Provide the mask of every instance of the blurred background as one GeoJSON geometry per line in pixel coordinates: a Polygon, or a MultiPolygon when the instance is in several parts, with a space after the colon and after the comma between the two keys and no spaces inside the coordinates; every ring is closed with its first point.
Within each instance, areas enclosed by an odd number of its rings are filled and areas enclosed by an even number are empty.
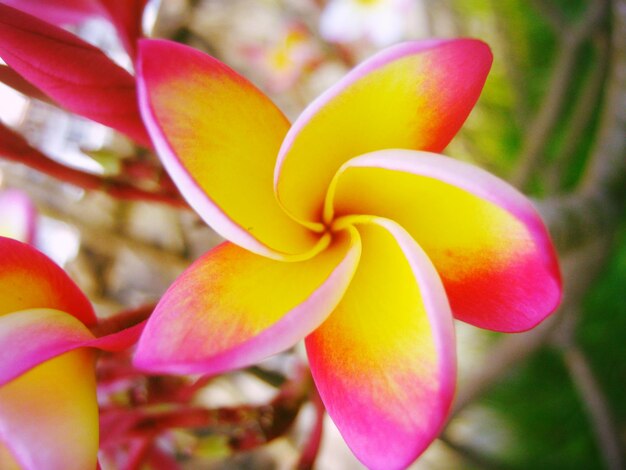
{"type": "MultiPolygon", "coordinates": [[[[454,414],[442,435],[412,469],[616,469],[625,468],[626,427],[626,232],[624,223],[626,136],[626,2],[619,0],[164,0],[148,2],[141,23],[146,36],[171,38],[210,53],[250,79],[276,102],[289,118],[294,120],[307,104],[360,61],[390,44],[416,38],[470,36],[489,43],[496,59],[480,100],[461,132],[444,153],[484,167],[532,196],[548,225],[560,253],[567,297],[558,313],[532,332],[505,336],[458,324],[459,384],[454,414]]],[[[151,305],[190,262],[222,240],[174,196],[158,201],[127,200],[109,189],[129,186],[147,194],[162,194],[166,179],[156,157],[111,129],[63,110],[37,91],[8,80],[3,67],[0,86],[0,118],[6,129],[0,136],[0,230],[10,231],[10,202],[3,204],[2,194],[17,188],[29,198],[37,212],[34,244],[63,266],[87,293],[102,317],[130,308],[151,305]],[[54,164],[35,168],[15,148],[15,134],[24,137],[23,148],[36,149],[54,164]],[[93,175],[102,185],[86,185],[76,175],[93,175]]],[[[201,435],[174,429],[168,443],[184,468],[294,468],[315,420],[315,406],[304,403],[294,426],[269,444],[241,453],[223,443],[218,432],[201,435]]],[[[277,390],[255,370],[218,377],[203,388],[201,402],[211,407],[265,403],[277,390]]],[[[132,63],[109,21],[96,17],[66,25],[67,29],[100,48],[116,62],[132,73],[132,63]]],[[[361,469],[327,418],[316,469],[361,469]]],[[[285,375],[305,356],[297,349],[270,360],[262,370],[285,375]]]]}

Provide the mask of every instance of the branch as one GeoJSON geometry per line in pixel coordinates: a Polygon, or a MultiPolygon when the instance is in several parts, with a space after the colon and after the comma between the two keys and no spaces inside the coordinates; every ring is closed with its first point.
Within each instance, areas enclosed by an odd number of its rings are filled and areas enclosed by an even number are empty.
{"type": "Polygon", "coordinates": [[[624,463],[620,446],[619,435],[611,417],[607,400],[596,379],[585,353],[575,342],[575,329],[580,311],[576,309],[568,318],[568,322],[564,322],[559,335],[554,340],[562,350],[564,363],[583,402],[593,429],[597,444],[609,470],[619,470],[624,468],[624,463]]]}
{"type": "Polygon", "coordinates": [[[590,71],[590,75],[572,112],[572,117],[562,145],[546,173],[546,185],[551,192],[560,191],[563,181],[563,175],[570,164],[589,124],[599,101],[598,98],[601,94],[606,75],[609,56],[609,44],[607,34],[601,33],[594,41],[597,55],[596,62],[590,71]]]}
{"type": "Polygon", "coordinates": [[[531,331],[524,333],[510,335],[501,340],[490,349],[489,360],[463,383],[460,386],[451,413],[452,418],[462,410],[486,392],[517,364],[537,350],[543,344],[558,323],[560,317],[554,313],[550,318],[531,331]]]}
{"type": "Polygon", "coordinates": [[[314,424],[296,467],[297,470],[312,470],[315,464],[320,448],[323,430],[323,425],[325,413],[325,408],[320,396],[314,384],[311,387],[310,399],[315,408],[316,415],[314,424]]]}
{"type": "Polygon", "coordinates": [[[561,36],[561,43],[552,75],[550,78],[544,100],[535,118],[529,128],[519,156],[518,165],[511,179],[513,184],[519,188],[524,189],[534,174],[540,162],[546,146],[553,131],[566,101],[567,91],[574,75],[578,50],[581,45],[605,17],[606,12],[607,0],[593,0],[579,23],[567,29],[561,36]]]}
{"type": "Polygon", "coordinates": [[[106,318],[100,319],[95,327],[91,329],[92,333],[97,337],[99,337],[112,334],[135,325],[149,318],[151,314],[156,306],[156,304],[151,303],[132,309],[122,311],[110,317],[106,318]]]}
{"type": "Polygon", "coordinates": [[[28,144],[24,138],[0,123],[0,154],[2,158],[23,164],[31,168],[60,180],[87,190],[97,190],[102,191],[117,199],[155,202],[162,203],[181,208],[188,207],[186,203],[178,193],[167,191],[151,192],[112,178],[103,178],[97,175],[70,168],[55,161],[28,144]]]}
{"type": "Polygon", "coordinates": [[[209,409],[197,407],[180,407],[174,410],[152,413],[140,410],[134,410],[141,414],[133,426],[129,428],[125,436],[117,436],[122,440],[147,434],[156,434],[172,428],[194,428],[199,435],[209,434],[216,431],[229,436],[228,446],[234,451],[243,451],[255,448],[285,434],[292,425],[302,405],[306,402],[312,382],[310,375],[306,367],[302,366],[295,375],[282,386],[280,392],[269,404],[257,406],[244,406],[209,409]]]}
{"type": "Polygon", "coordinates": [[[533,6],[544,18],[557,33],[561,35],[566,32],[567,28],[566,20],[562,12],[549,1],[543,0],[530,0],[533,6]]]}
{"type": "Polygon", "coordinates": [[[442,434],[438,439],[448,447],[454,451],[474,467],[487,470],[503,470],[503,465],[499,462],[495,462],[478,452],[474,449],[466,445],[459,443],[452,439],[447,434],[442,434]]]}

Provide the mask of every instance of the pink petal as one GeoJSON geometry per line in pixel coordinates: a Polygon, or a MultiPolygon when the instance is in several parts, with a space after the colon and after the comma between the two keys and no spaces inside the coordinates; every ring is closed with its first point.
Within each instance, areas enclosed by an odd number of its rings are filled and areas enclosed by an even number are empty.
{"type": "Polygon", "coordinates": [[[22,310],[38,308],[50,308],[67,312],[88,326],[94,324],[96,319],[90,302],[64,271],[46,256],[31,246],[9,238],[0,237],[0,315],[22,310]]]}
{"type": "Polygon", "coordinates": [[[40,90],[29,82],[16,72],[6,65],[0,65],[0,82],[29,97],[37,99],[46,102],[50,104],[54,104],[50,98],[40,90]]]}
{"type": "Polygon", "coordinates": [[[70,24],[82,21],[92,16],[99,10],[100,6],[98,0],[0,0],[0,3],[5,4],[25,12],[49,23],[58,24],[70,24]]]}
{"type": "Polygon", "coordinates": [[[15,312],[0,316],[0,348],[3,352],[0,362],[0,387],[36,366],[52,358],[81,346],[84,342],[92,340],[93,336],[85,326],[73,316],[57,310],[45,309],[35,309],[15,312]]]}
{"type": "Polygon", "coordinates": [[[85,347],[96,348],[108,351],[118,351],[126,349],[135,343],[138,339],[145,322],[117,333],[99,338],[94,338],[93,334],[76,318],[59,310],[47,309],[30,309],[11,313],[0,316],[0,350],[4,352],[0,358],[0,387],[36,366],[62,354],[76,349],[85,347]]]}
{"type": "Polygon", "coordinates": [[[128,135],[143,145],[152,145],[139,115],[134,79],[130,74],[110,60],[104,53],[73,35],[57,27],[8,6],[0,4],[0,55],[5,62],[30,82],[42,90],[66,109],[116,129],[128,135]]]}
{"type": "Polygon", "coordinates": [[[275,185],[280,201],[296,219],[305,222],[319,222],[326,190],[335,173],[344,162],[360,154],[388,148],[403,148],[439,152],[446,146],[462,125],[479,96],[491,64],[492,58],[488,46],[480,41],[471,39],[454,39],[404,43],[389,48],[368,59],[308,106],[291,128],[280,150],[275,172],[275,185]]]}
{"type": "Polygon", "coordinates": [[[136,352],[135,365],[145,370],[175,373],[199,373],[214,374],[252,364],[292,346],[317,327],[336,306],[348,284],[356,267],[360,252],[359,236],[346,234],[335,238],[329,247],[310,260],[298,262],[281,262],[253,254],[230,243],[224,243],[195,262],[172,286],[163,297],[149,320],[136,352]]]}
{"type": "Polygon", "coordinates": [[[338,306],[324,323],[305,340],[314,379],[324,404],[348,445],[367,468],[388,470],[404,468],[417,458],[437,436],[445,422],[452,400],[455,384],[455,347],[452,317],[442,284],[426,255],[404,230],[391,221],[369,217],[365,220],[354,220],[363,242],[363,253],[353,280],[338,306]]]}
{"type": "Polygon", "coordinates": [[[325,216],[331,218],[351,214],[369,214],[392,219],[404,227],[429,256],[441,277],[456,318],[480,327],[503,332],[516,332],[530,329],[547,317],[560,303],[562,288],[557,258],[547,230],[529,200],[507,183],[474,166],[439,155],[405,150],[388,150],[367,154],[348,161],[338,173],[329,192],[325,216]]]}

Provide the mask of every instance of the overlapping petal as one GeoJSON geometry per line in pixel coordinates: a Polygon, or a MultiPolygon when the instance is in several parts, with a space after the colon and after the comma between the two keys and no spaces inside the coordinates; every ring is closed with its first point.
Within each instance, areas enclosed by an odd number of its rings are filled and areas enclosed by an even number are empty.
{"type": "Polygon", "coordinates": [[[132,57],[136,56],[138,39],[143,35],[142,26],[142,21],[144,9],[148,0],[100,0],[100,4],[106,15],[114,26],[125,48],[132,57]]]}
{"type": "Polygon", "coordinates": [[[302,253],[312,248],[318,237],[286,215],[277,202],[272,187],[273,169],[276,156],[289,126],[288,121],[270,100],[245,79],[215,59],[187,46],[161,40],[145,40],[140,42],[140,56],[137,72],[141,111],[164,165],[182,193],[192,206],[216,231],[229,240],[254,252],[273,257],[280,257],[280,253],[302,253]]]}
{"type": "Polygon", "coordinates": [[[327,410],[355,455],[369,468],[386,470],[406,467],[426,448],[439,432],[446,418],[453,394],[455,381],[455,361],[452,317],[442,284],[426,255],[405,231],[391,221],[372,218],[356,225],[362,238],[363,252],[355,276],[338,306],[324,323],[305,340],[313,377],[327,410]]]}
{"type": "Polygon", "coordinates": [[[147,0],[126,0],[122,1],[116,0],[0,0],[0,2],[11,6],[52,24],[72,24],[94,17],[101,16],[109,20],[115,28],[125,48],[131,56],[135,56],[137,40],[142,36],[142,17],[147,0]]]}
{"type": "Polygon", "coordinates": [[[150,319],[139,342],[135,358],[135,365],[147,370],[183,373],[216,373],[252,364],[292,346],[322,323],[339,301],[352,277],[360,255],[360,241],[355,232],[346,232],[335,238],[327,248],[309,260],[289,263],[273,260],[254,254],[227,242],[217,247],[194,263],[172,286],[162,298],[150,319]]]}
{"type": "Polygon", "coordinates": [[[14,312],[0,316],[0,345],[3,352],[0,361],[0,387],[41,363],[78,347],[84,343],[94,338],[87,328],[76,318],[66,313],[57,310],[47,309],[34,309],[14,312]]]}
{"type": "Polygon", "coordinates": [[[119,130],[143,145],[150,146],[151,142],[145,130],[138,110],[134,77],[109,59],[103,52],[74,35],[55,26],[4,4],[0,4],[0,57],[21,75],[68,110],[119,130]]]}
{"type": "Polygon", "coordinates": [[[275,183],[279,199],[288,211],[299,220],[319,223],[325,193],[334,174],[345,161],[363,153],[390,148],[402,148],[439,152],[445,147],[462,125],[479,96],[491,64],[492,57],[487,45],[477,40],[459,39],[414,42],[402,44],[386,49],[363,63],[314,101],[301,115],[290,130],[280,150],[275,176],[275,183]]]}
{"type": "Polygon", "coordinates": [[[0,358],[0,387],[39,364],[59,355],[75,349],[88,347],[111,351],[119,351],[127,348],[136,342],[144,325],[140,324],[109,335],[97,338],[75,317],[59,310],[41,308],[13,312],[0,316],[0,348],[3,352],[0,358]]]}
{"type": "Polygon", "coordinates": [[[9,67],[5,65],[0,65],[0,82],[21,93],[28,97],[37,99],[46,102],[50,104],[54,104],[52,100],[44,93],[25,79],[19,74],[9,67]]]}
{"type": "Polygon", "coordinates": [[[553,311],[561,299],[561,284],[557,258],[544,225],[529,200],[505,182],[474,166],[439,155],[405,150],[388,150],[357,157],[344,165],[333,182],[325,210],[326,217],[339,216],[346,214],[370,214],[390,218],[404,227],[428,254],[442,279],[453,311],[457,318],[483,328],[507,332],[523,331],[533,327],[553,311]]]}
{"type": "Polygon", "coordinates": [[[98,412],[93,357],[93,353],[87,349],[79,349],[62,355],[39,365],[0,388],[0,446],[5,445],[23,470],[33,470],[95,469],[97,464],[98,436],[98,412]],[[59,445],[60,438],[66,445],[59,445]]]}
{"type": "Polygon", "coordinates": [[[0,192],[0,236],[13,238],[28,243],[33,243],[35,235],[35,228],[36,212],[33,203],[25,193],[19,190],[12,189],[0,192]]]}
{"type": "Polygon", "coordinates": [[[94,324],[96,319],[90,302],[64,271],[47,257],[33,247],[9,238],[0,237],[0,315],[27,309],[40,308],[48,308],[60,310],[72,315],[88,326],[94,324]]]}

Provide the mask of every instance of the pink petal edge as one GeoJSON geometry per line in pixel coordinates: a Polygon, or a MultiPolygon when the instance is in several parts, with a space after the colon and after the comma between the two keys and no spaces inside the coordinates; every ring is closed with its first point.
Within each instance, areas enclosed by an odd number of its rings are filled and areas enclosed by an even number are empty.
{"type": "MultiPolygon", "coordinates": [[[[402,455],[390,455],[389,450],[383,443],[376,446],[366,445],[371,428],[361,426],[353,421],[343,422],[336,420],[341,417],[335,415],[339,407],[351,408],[350,396],[344,396],[345,403],[329,402],[320,388],[320,394],[330,416],[336,424],[344,439],[355,455],[367,468],[383,470],[400,469],[405,468],[421,455],[440,433],[446,422],[455,392],[456,380],[456,350],[453,318],[443,286],[434,267],[424,252],[405,230],[393,221],[378,217],[370,217],[368,223],[373,223],[386,229],[395,239],[403,252],[419,286],[422,299],[434,337],[434,343],[439,363],[438,373],[439,393],[436,401],[437,411],[431,418],[427,434],[415,435],[409,432],[401,435],[397,426],[391,423],[387,432],[379,432],[380,426],[385,426],[381,421],[376,431],[377,435],[384,434],[395,440],[401,439],[404,444],[394,446],[402,448],[402,455]],[[375,447],[376,453],[369,453],[368,448],[375,447]]],[[[318,384],[321,378],[316,372],[315,362],[307,341],[307,349],[314,379],[318,384]]],[[[361,413],[369,413],[368,409],[362,409],[361,413]]],[[[327,385],[332,389],[332,384],[327,385]]]]}
{"type": "Polygon", "coordinates": [[[0,316],[0,350],[5,351],[0,361],[0,386],[14,379],[36,366],[46,361],[62,354],[76,349],[85,347],[114,352],[126,349],[136,342],[146,322],[144,322],[116,333],[98,338],[94,338],[93,334],[76,318],[66,313],[51,309],[30,309],[0,316]]]}
{"type": "Polygon", "coordinates": [[[557,255],[549,233],[538,212],[527,197],[507,182],[474,165],[435,153],[400,149],[390,149],[370,153],[355,158],[347,162],[337,174],[350,167],[376,167],[390,170],[401,171],[434,178],[462,189],[506,210],[525,225],[529,230],[549,273],[552,275],[551,281],[558,292],[554,297],[552,306],[532,322],[521,329],[497,330],[507,332],[522,332],[532,329],[555,311],[561,303],[563,294],[561,274],[557,255]]]}
{"type": "MultiPolygon", "coordinates": [[[[215,374],[255,364],[269,356],[283,351],[304,338],[322,323],[339,302],[352,277],[357,266],[361,248],[360,240],[356,231],[352,230],[350,235],[352,239],[351,245],[343,259],[324,282],[302,303],[288,312],[275,323],[255,336],[229,349],[210,357],[182,362],[169,358],[160,358],[155,352],[155,345],[162,341],[162,335],[167,333],[164,326],[153,327],[163,314],[160,308],[167,301],[170,290],[185,288],[180,277],[165,294],[149,320],[144,332],[140,339],[134,359],[135,366],[146,371],[185,374],[199,373],[208,374],[215,374]]],[[[203,257],[195,263],[206,262],[203,257]]]]}

